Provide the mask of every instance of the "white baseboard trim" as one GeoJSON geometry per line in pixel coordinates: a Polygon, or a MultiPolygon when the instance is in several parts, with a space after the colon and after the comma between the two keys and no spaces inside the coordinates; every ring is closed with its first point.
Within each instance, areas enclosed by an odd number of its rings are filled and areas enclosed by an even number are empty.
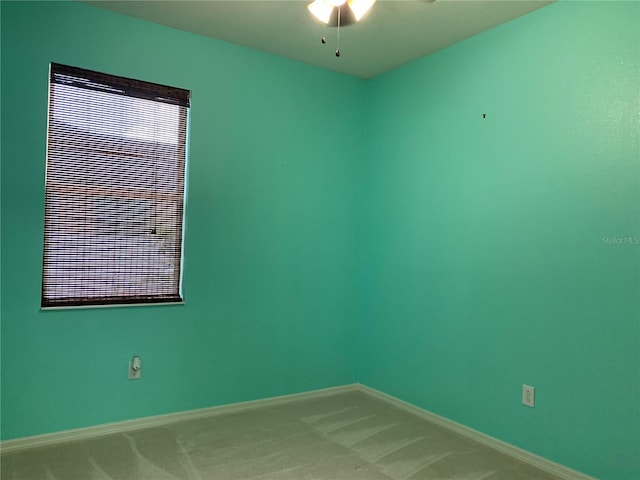
{"type": "Polygon", "coordinates": [[[426,420],[491,448],[560,478],[564,480],[598,480],[593,477],[586,475],[517,447],[438,415],[362,384],[357,384],[356,388],[360,391],[373,397],[379,399],[426,420]]]}
{"type": "Polygon", "coordinates": [[[0,453],[10,453],[37,447],[50,446],[61,443],[88,439],[104,435],[120,433],[178,422],[266,407],[349,392],[358,391],[388,403],[394,406],[477,442],[565,480],[598,480],[591,477],[470,428],[362,384],[350,384],[342,386],[333,387],[294,394],[173,413],[58,432],[9,440],[0,442],[0,453]]]}
{"type": "Polygon", "coordinates": [[[291,402],[323,397],[358,390],[358,384],[350,384],[305,392],[231,404],[173,413],[93,426],[89,427],[69,430],[40,435],[7,440],[0,443],[0,453],[10,453],[32,448],[55,445],[60,443],[83,440],[105,435],[125,432],[183,421],[218,415],[233,413],[263,407],[275,406],[291,402]]]}

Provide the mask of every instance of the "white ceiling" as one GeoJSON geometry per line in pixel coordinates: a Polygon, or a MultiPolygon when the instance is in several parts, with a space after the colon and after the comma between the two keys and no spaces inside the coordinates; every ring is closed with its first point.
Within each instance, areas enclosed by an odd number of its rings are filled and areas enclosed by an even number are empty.
{"type": "Polygon", "coordinates": [[[362,78],[369,78],[407,63],[551,3],[543,0],[379,0],[368,14],[357,24],[340,28],[340,59],[335,56],[337,28],[325,27],[311,16],[306,7],[310,1],[293,0],[285,1],[260,0],[168,1],[131,0],[123,1],[87,0],[91,5],[147,20],[159,24],[245,46],[362,78]],[[327,39],[327,45],[320,44],[323,34],[327,39]]]}

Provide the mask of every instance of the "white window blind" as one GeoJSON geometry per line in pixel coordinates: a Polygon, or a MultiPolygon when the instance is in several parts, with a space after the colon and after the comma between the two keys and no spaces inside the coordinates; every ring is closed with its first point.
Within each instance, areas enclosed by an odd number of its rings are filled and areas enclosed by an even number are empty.
{"type": "Polygon", "coordinates": [[[45,205],[45,217],[42,307],[172,302],[181,301],[181,269],[187,122],[190,92],[186,90],[118,77],[51,63],[50,80],[45,205]]]}

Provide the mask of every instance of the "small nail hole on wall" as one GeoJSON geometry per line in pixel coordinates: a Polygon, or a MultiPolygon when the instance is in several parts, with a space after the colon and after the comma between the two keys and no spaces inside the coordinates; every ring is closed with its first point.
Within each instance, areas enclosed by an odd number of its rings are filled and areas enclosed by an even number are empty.
{"type": "Polygon", "coordinates": [[[486,113],[483,113],[482,115],[483,119],[486,118],[486,113]]]}

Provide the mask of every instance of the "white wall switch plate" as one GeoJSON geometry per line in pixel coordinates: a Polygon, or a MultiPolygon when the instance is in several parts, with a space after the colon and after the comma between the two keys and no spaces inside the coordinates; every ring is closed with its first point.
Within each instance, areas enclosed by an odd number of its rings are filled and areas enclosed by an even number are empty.
{"type": "Polygon", "coordinates": [[[529,407],[534,408],[535,402],[535,388],[529,385],[523,384],[522,391],[522,404],[529,407]]]}

